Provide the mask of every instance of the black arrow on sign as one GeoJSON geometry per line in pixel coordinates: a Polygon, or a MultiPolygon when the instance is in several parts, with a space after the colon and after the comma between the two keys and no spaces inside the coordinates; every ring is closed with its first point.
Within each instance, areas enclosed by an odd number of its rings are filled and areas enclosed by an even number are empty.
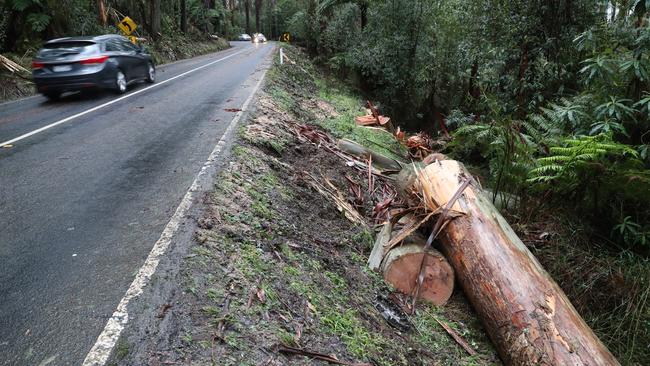
{"type": "Polygon", "coordinates": [[[125,21],[123,21],[122,24],[123,25],[128,28],[129,32],[132,32],[133,31],[129,23],[125,21]]]}

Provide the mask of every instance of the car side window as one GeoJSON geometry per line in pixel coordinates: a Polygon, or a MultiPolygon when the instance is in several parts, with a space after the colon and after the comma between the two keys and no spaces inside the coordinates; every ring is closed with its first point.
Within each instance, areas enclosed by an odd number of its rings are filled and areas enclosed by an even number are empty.
{"type": "Polygon", "coordinates": [[[107,41],[106,40],[105,47],[106,51],[111,52],[118,52],[123,51],[117,41],[112,39],[107,41]]]}
{"type": "Polygon", "coordinates": [[[125,40],[121,40],[120,43],[124,51],[131,52],[136,51],[136,47],[129,41],[125,40]]]}

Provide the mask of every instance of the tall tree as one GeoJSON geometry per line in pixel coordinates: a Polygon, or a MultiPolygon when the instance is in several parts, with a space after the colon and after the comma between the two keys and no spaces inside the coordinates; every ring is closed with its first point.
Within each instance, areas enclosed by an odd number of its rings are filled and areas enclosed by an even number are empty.
{"type": "Polygon", "coordinates": [[[181,6],[180,13],[180,28],[183,33],[187,33],[187,7],[186,0],[180,0],[180,8],[181,6]]]}
{"type": "Polygon", "coordinates": [[[152,37],[157,40],[161,34],[161,0],[151,0],[150,5],[150,22],[152,37]]]}
{"type": "Polygon", "coordinates": [[[107,17],[105,4],[104,0],[97,0],[97,4],[99,16],[99,21],[100,25],[105,26],[107,25],[107,17]]]}
{"type": "Polygon", "coordinates": [[[245,25],[246,33],[249,34],[251,33],[250,28],[250,9],[251,5],[250,0],[246,0],[244,1],[245,13],[245,25]]]}
{"type": "Polygon", "coordinates": [[[261,12],[263,4],[263,0],[255,0],[255,8],[256,28],[256,32],[260,32],[262,31],[261,26],[261,12]]]}

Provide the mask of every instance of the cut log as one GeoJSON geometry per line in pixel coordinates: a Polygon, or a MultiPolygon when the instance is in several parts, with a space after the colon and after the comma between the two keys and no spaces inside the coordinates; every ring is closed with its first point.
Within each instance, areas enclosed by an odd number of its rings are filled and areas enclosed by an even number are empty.
{"type": "Polygon", "coordinates": [[[526,247],[462,164],[452,160],[445,160],[432,163],[419,172],[417,181],[423,195],[430,195],[425,199],[426,205],[444,205],[456,191],[464,179],[473,180],[455,204],[454,209],[465,214],[450,221],[438,238],[441,243],[441,249],[455,270],[455,274],[467,297],[477,312],[504,362],[509,365],[619,365],[617,361],[580,316],[560,288],[526,247]]]}
{"type": "Polygon", "coordinates": [[[446,303],[452,294],[454,285],[454,271],[441,253],[431,248],[425,253],[423,249],[424,239],[421,244],[410,244],[397,247],[388,252],[382,264],[382,270],[385,281],[391,284],[394,288],[403,293],[409,295],[414,293],[421,264],[424,256],[424,280],[418,297],[440,306],[446,303]]]}

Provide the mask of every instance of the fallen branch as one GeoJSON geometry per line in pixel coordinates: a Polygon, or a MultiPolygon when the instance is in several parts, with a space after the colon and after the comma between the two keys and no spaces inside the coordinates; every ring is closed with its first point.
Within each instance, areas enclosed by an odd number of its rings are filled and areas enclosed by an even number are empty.
{"type": "Polygon", "coordinates": [[[368,160],[371,158],[373,163],[381,168],[396,171],[400,171],[402,168],[402,164],[396,160],[382,155],[359,144],[350,140],[344,139],[338,140],[338,148],[343,152],[361,159],[368,160]]]}
{"type": "Polygon", "coordinates": [[[358,363],[342,361],[332,356],[303,349],[284,345],[278,345],[278,352],[283,353],[291,354],[300,355],[324,361],[334,364],[340,365],[351,366],[372,366],[372,364],[366,363],[358,363]]]}
{"type": "Polygon", "coordinates": [[[436,322],[441,325],[446,332],[471,356],[473,356],[477,354],[477,352],[473,349],[471,347],[455,330],[445,323],[435,318],[436,322]]]}

